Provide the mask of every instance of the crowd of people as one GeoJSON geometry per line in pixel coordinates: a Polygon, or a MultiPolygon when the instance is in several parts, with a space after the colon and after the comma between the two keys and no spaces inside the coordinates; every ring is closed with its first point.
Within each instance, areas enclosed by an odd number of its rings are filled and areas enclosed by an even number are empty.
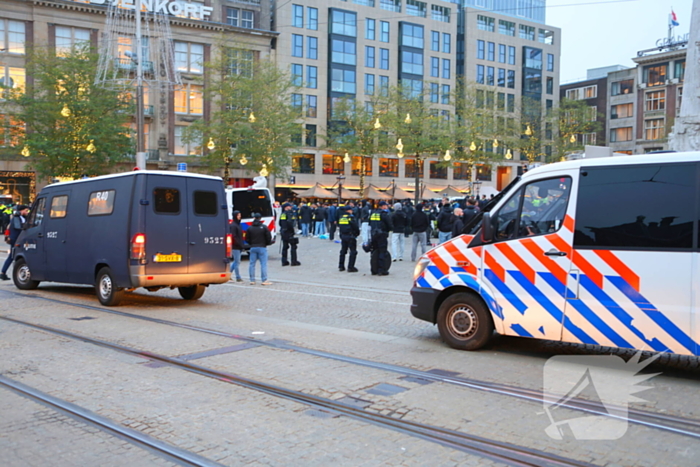
{"type": "MultiPolygon", "coordinates": [[[[414,205],[410,200],[398,201],[391,206],[384,200],[375,204],[371,201],[348,201],[344,204],[336,202],[294,204],[289,202],[283,203],[279,223],[279,232],[282,244],[281,266],[300,266],[297,252],[298,236],[334,241],[338,233],[340,247],[338,271],[358,272],[356,265],[358,237],[364,251],[371,253],[370,266],[372,275],[388,275],[391,262],[402,261],[407,254],[406,241],[411,237],[410,260],[416,262],[419,247],[421,256],[433,245],[432,240],[436,236],[440,244],[464,233],[469,223],[490,200],[485,195],[480,198],[430,200],[414,205]]],[[[271,284],[267,279],[267,248],[272,242],[261,233],[265,228],[257,217],[246,232],[246,240],[250,245],[250,284],[255,285],[255,264],[260,261],[262,285],[271,284]]],[[[244,281],[239,272],[240,253],[244,247],[243,232],[240,226],[240,216],[234,211],[234,221],[231,227],[234,243],[234,255],[231,270],[238,282],[244,281]]]]}

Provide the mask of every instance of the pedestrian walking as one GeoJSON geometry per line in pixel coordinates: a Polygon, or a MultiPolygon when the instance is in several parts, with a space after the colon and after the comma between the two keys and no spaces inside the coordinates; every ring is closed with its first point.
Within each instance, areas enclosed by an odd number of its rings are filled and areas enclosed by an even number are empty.
{"type": "Polygon", "coordinates": [[[411,257],[412,262],[416,262],[416,255],[418,244],[421,248],[421,255],[426,252],[426,232],[429,227],[429,217],[422,204],[418,204],[411,220],[411,227],[413,231],[411,257]]]}
{"type": "Polygon", "coordinates": [[[297,251],[298,239],[295,235],[296,231],[296,218],[294,214],[290,203],[286,203],[282,206],[283,211],[280,217],[280,223],[282,243],[282,266],[289,266],[288,256],[291,256],[291,265],[293,266],[297,266],[301,265],[297,258],[297,251]],[[287,254],[291,248],[291,255],[287,254]]]}
{"type": "Polygon", "coordinates": [[[9,226],[9,238],[10,252],[2,268],[0,275],[0,280],[9,280],[9,278],[6,274],[13,260],[14,256],[15,244],[19,236],[26,221],[26,218],[29,213],[29,208],[25,205],[18,205],[15,213],[11,218],[9,226]]]}
{"type": "Polygon", "coordinates": [[[305,238],[309,236],[309,228],[312,221],[312,211],[310,206],[306,203],[302,203],[299,209],[299,220],[301,225],[302,235],[305,238]]]}
{"type": "Polygon", "coordinates": [[[388,235],[393,229],[390,215],[388,209],[388,203],[385,201],[380,201],[378,209],[372,212],[370,216],[371,244],[372,253],[371,260],[371,274],[383,276],[389,274],[388,270],[390,265],[388,253],[388,235]]]}
{"type": "Polygon", "coordinates": [[[394,203],[394,210],[391,217],[393,227],[391,237],[393,262],[403,261],[404,249],[404,238],[407,221],[406,215],[402,208],[401,203],[394,203]]]}
{"type": "Polygon", "coordinates": [[[349,250],[348,272],[358,272],[355,265],[357,254],[357,237],[360,233],[359,226],[357,220],[353,214],[353,205],[346,205],[339,211],[343,213],[338,222],[338,226],[341,243],[341,247],[339,261],[339,271],[345,271],[345,258],[349,250]]]}
{"type": "Polygon", "coordinates": [[[232,214],[233,217],[232,222],[229,227],[230,232],[232,236],[232,261],[230,269],[230,272],[235,274],[235,278],[236,282],[243,282],[239,269],[241,261],[242,252],[244,248],[243,231],[241,225],[241,211],[235,210],[232,214]]]}
{"type": "Polygon", "coordinates": [[[262,285],[271,285],[272,283],[268,281],[267,270],[268,252],[266,247],[272,243],[271,233],[268,228],[262,222],[260,213],[255,213],[253,222],[246,232],[247,241],[250,246],[249,270],[250,284],[255,286],[255,272],[256,264],[259,260],[261,268],[261,281],[262,285]]]}

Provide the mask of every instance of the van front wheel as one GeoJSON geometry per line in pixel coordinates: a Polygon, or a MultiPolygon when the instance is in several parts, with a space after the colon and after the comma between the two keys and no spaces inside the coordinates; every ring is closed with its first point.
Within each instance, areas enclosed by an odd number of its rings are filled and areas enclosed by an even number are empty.
{"type": "Polygon", "coordinates": [[[192,285],[194,286],[182,287],[178,287],[178,290],[182,298],[186,300],[197,300],[202,297],[205,291],[206,287],[203,285],[192,285]]]}
{"type": "Polygon", "coordinates": [[[95,288],[97,297],[102,305],[107,306],[116,306],[120,303],[124,293],[123,288],[117,287],[112,274],[111,269],[107,267],[103,267],[99,271],[96,277],[95,288]]]}
{"type": "Polygon", "coordinates": [[[440,334],[444,341],[452,348],[463,350],[475,350],[484,346],[492,336],[494,329],[492,318],[482,301],[474,295],[469,293],[455,293],[447,298],[440,306],[437,316],[437,323],[440,334]]]}
{"type": "Polygon", "coordinates": [[[26,263],[24,259],[18,259],[15,263],[13,270],[13,281],[15,285],[18,289],[25,290],[32,290],[37,288],[40,282],[35,280],[31,280],[31,272],[29,267],[26,263]]]}

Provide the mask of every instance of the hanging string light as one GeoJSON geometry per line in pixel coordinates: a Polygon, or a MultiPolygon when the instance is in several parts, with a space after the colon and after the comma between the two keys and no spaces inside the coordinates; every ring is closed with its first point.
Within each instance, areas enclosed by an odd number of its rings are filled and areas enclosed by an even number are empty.
{"type": "Polygon", "coordinates": [[[207,148],[211,151],[213,151],[214,150],[216,146],[211,136],[207,144],[207,148]]]}
{"type": "Polygon", "coordinates": [[[240,159],[240,161],[239,161],[241,165],[246,165],[248,162],[248,160],[244,154],[240,159]]]}
{"type": "Polygon", "coordinates": [[[64,117],[70,117],[72,114],[70,108],[66,105],[65,104],[60,113],[64,117]]]}
{"type": "Polygon", "coordinates": [[[472,141],[469,148],[471,151],[475,151],[477,148],[476,143],[472,141]]]}
{"type": "Polygon", "coordinates": [[[444,161],[450,161],[452,157],[450,153],[450,149],[446,150],[444,157],[444,161]]]}
{"type": "Polygon", "coordinates": [[[505,155],[505,158],[509,160],[512,159],[513,155],[512,156],[511,150],[509,147],[505,155]]]}
{"type": "Polygon", "coordinates": [[[89,144],[87,145],[86,150],[91,153],[93,153],[96,151],[96,147],[94,144],[94,140],[90,140],[89,144]]]}
{"type": "Polygon", "coordinates": [[[344,156],[343,162],[348,163],[352,160],[351,159],[348,153],[346,152],[344,156]]]}
{"type": "Polygon", "coordinates": [[[412,123],[412,119],[411,118],[410,113],[407,113],[404,121],[407,125],[408,124],[412,123]]]}
{"type": "Polygon", "coordinates": [[[253,112],[251,110],[250,116],[249,114],[248,120],[250,123],[254,123],[256,122],[256,118],[253,112]]]}
{"type": "Polygon", "coordinates": [[[377,117],[374,123],[374,129],[379,130],[382,126],[380,122],[378,117],[377,117]]]}
{"type": "Polygon", "coordinates": [[[29,157],[30,155],[31,154],[29,149],[28,146],[25,145],[21,151],[21,155],[24,157],[29,157]]]}
{"type": "Polygon", "coordinates": [[[266,177],[269,175],[269,170],[268,172],[267,165],[265,164],[263,164],[262,168],[259,173],[260,173],[261,176],[266,177]]]}

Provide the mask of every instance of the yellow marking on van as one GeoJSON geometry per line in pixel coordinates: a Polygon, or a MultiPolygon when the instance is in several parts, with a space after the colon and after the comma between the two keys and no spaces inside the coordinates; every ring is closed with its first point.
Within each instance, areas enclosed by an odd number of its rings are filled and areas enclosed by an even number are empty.
{"type": "Polygon", "coordinates": [[[155,262],[181,262],[183,257],[179,254],[175,254],[175,253],[167,255],[158,253],[160,254],[158,254],[154,255],[153,260],[155,262]]]}

